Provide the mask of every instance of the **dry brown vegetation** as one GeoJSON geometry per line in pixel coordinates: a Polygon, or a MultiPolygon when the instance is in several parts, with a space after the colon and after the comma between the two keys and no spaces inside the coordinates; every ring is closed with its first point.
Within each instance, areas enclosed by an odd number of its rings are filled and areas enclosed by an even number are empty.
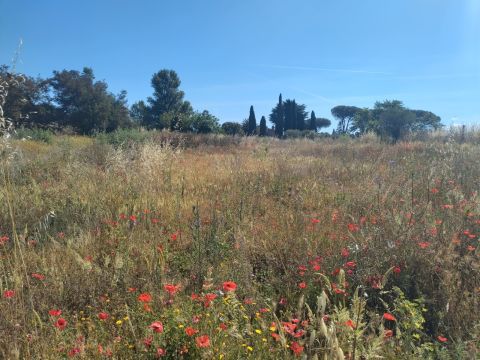
{"type": "Polygon", "coordinates": [[[297,355],[313,359],[347,358],[457,359],[478,357],[480,327],[480,266],[478,240],[480,233],[480,212],[478,190],[480,147],[476,143],[434,142],[406,142],[386,146],[374,138],[312,141],[216,137],[212,141],[162,136],[151,141],[115,147],[107,143],[84,137],[55,137],[51,145],[27,140],[4,142],[1,149],[0,246],[0,358],[24,358],[138,358],[289,358],[297,355]],[[57,319],[48,312],[59,308],[68,325],[62,330],[53,325],[57,319]],[[303,322],[302,333],[290,334],[285,323],[303,322]],[[151,321],[162,321],[165,332],[152,334],[151,321]],[[237,291],[223,293],[222,282],[235,281],[237,291]],[[209,347],[200,347],[195,336],[209,335],[209,347]],[[138,300],[140,293],[151,293],[153,300],[145,305],[138,300]],[[181,286],[173,296],[163,289],[167,283],[181,286]],[[208,293],[218,296],[207,308],[202,299],[208,293]],[[185,334],[184,328],[191,326],[200,332],[191,337],[185,334]],[[99,312],[108,313],[109,319],[99,320],[99,312]],[[382,318],[382,314],[393,314],[395,321],[382,318]],[[152,346],[144,343],[152,336],[152,346]],[[201,300],[190,299],[192,292],[201,300]]]}

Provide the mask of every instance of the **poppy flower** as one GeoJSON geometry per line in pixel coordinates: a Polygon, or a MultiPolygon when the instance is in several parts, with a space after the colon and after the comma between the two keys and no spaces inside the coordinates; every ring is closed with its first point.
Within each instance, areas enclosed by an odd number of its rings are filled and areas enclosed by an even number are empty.
{"type": "Polygon", "coordinates": [[[154,332],[158,333],[162,333],[164,329],[163,326],[162,322],[158,321],[154,321],[150,326],[150,327],[154,332]]]}
{"type": "Polygon", "coordinates": [[[178,234],[176,233],[174,233],[170,235],[170,239],[173,241],[176,241],[178,237],[178,234]]]}
{"type": "Polygon", "coordinates": [[[7,236],[3,236],[1,237],[0,238],[0,245],[4,245],[9,239],[9,237],[7,236]]]}
{"type": "Polygon", "coordinates": [[[143,341],[143,345],[144,344],[146,348],[150,348],[150,345],[151,347],[153,341],[153,337],[147,337],[149,338],[145,338],[143,341]]]}
{"type": "Polygon", "coordinates": [[[185,327],[185,332],[188,336],[192,336],[197,333],[198,333],[198,330],[191,327],[187,327],[186,329],[185,327]]]}
{"type": "Polygon", "coordinates": [[[442,342],[443,343],[447,342],[448,340],[447,338],[439,335],[440,336],[437,336],[438,341],[442,342]]]}
{"type": "Polygon", "coordinates": [[[148,293],[143,293],[139,295],[138,300],[141,302],[147,303],[152,301],[152,296],[148,293]]]}
{"type": "Polygon", "coordinates": [[[53,309],[49,310],[49,315],[56,317],[60,316],[62,314],[62,310],[58,309],[53,309]]]}
{"type": "Polygon", "coordinates": [[[399,274],[401,272],[401,268],[399,266],[395,266],[393,269],[393,271],[395,274],[399,274]]]}
{"type": "Polygon", "coordinates": [[[164,285],[164,290],[170,294],[170,296],[173,296],[180,288],[180,286],[178,285],[171,284],[168,284],[164,285]]]}
{"type": "Polygon", "coordinates": [[[63,318],[59,318],[54,324],[54,326],[60,330],[64,330],[65,329],[67,325],[67,321],[63,318]]]}
{"type": "Polygon", "coordinates": [[[385,338],[389,338],[393,336],[393,331],[391,330],[385,330],[384,336],[385,338]]]}
{"type": "Polygon", "coordinates": [[[5,290],[3,294],[4,298],[13,298],[15,295],[15,291],[13,290],[5,290]]]}
{"type": "Polygon", "coordinates": [[[105,320],[109,318],[109,314],[104,312],[100,312],[98,315],[98,318],[101,320],[105,320]]]}
{"type": "Polygon", "coordinates": [[[300,356],[303,351],[304,347],[299,345],[297,342],[292,342],[290,346],[290,348],[292,351],[296,356],[300,356]]]}
{"type": "Polygon", "coordinates": [[[45,275],[44,275],[37,273],[32,273],[31,276],[36,279],[41,281],[45,279],[45,275]]]}
{"type": "Polygon", "coordinates": [[[474,246],[470,245],[468,247],[467,245],[467,250],[473,252],[471,251],[475,251],[476,248],[474,246]]]}
{"type": "Polygon", "coordinates": [[[356,324],[350,319],[349,320],[345,322],[345,325],[351,328],[351,329],[355,329],[356,328],[356,324]]]}
{"type": "Polygon", "coordinates": [[[134,215],[132,215],[128,218],[133,222],[135,222],[137,219],[138,218],[134,215]]]}
{"type": "Polygon", "coordinates": [[[208,335],[204,335],[200,336],[195,339],[196,343],[196,345],[200,348],[206,348],[210,346],[210,340],[208,335]]]}
{"type": "Polygon", "coordinates": [[[235,282],[231,281],[227,281],[223,283],[223,290],[226,292],[232,292],[236,290],[237,286],[237,284],[235,282]]]}
{"type": "Polygon", "coordinates": [[[166,354],[166,350],[162,348],[157,348],[157,355],[158,357],[165,356],[166,354]]]}
{"type": "Polygon", "coordinates": [[[345,266],[350,268],[354,268],[356,267],[356,263],[353,261],[350,261],[346,262],[345,266]]]}
{"type": "Polygon", "coordinates": [[[384,313],[383,316],[384,319],[391,321],[396,321],[396,319],[392,314],[388,313],[384,313]]]}
{"type": "Polygon", "coordinates": [[[428,242],[419,242],[418,244],[420,248],[425,249],[430,246],[430,243],[428,242]]]}
{"type": "Polygon", "coordinates": [[[308,285],[304,282],[302,282],[298,284],[298,287],[301,289],[305,289],[307,286],[308,285]]]}
{"type": "Polygon", "coordinates": [[[78,348],[74,348],[72,349],[68,352],[68,356],[71,357],[73,357],[80,353],[82,351],[78,348]]]}
{"type": "Polygon", "coordinates": [[[348,226],[349,231],[351,232],[355,232],[359,230],[359,226],[358,225],[353,223],[349,223],[348,226]]]}

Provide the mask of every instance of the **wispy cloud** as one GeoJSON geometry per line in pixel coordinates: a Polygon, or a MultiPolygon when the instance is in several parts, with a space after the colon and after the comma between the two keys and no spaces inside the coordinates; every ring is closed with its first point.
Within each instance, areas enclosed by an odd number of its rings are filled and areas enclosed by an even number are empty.
{"type": "Polygon", "coordinates": [[[392,75],[392,73],[381,71],[375,71],[360,69],[346,69],[334,68],[312,67],[301,66],[279,65],[275,65],[259,64],[256,66],[267,68],[275,69],[296,70],[307,71],[330,72],[344,73],[357,74],[362,74],[385,75],[392,75]]]}

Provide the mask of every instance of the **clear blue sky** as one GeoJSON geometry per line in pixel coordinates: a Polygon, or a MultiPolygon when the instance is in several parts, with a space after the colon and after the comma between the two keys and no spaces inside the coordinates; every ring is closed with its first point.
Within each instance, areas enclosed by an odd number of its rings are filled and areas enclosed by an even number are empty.
{"type": "Polygon", "coordinates": [[[319,116],[331,118],[330,109],[339,104],[372,107],[376,100],[400,99],[409,107],[430,110],[441,116],[445,124],[480,124],[480,0],[240,0],[171,0],[0,0],[0,63],[10,64],[20,37],[24,42],[17,71],[47,77],[53,70],[93,68],[97,78],[107,81],[110,90],[116,93],[123,89],[127,90],[130,104],[151,95],[150,78],[153,73],[164,68],[177,70],[187,98],[197,110],[207,109],[224,121],[240,121],[248,117],[249,105],[254,105],[257,117],[268,116],[280,93],[286,98],[294,98],[319,116]]]}

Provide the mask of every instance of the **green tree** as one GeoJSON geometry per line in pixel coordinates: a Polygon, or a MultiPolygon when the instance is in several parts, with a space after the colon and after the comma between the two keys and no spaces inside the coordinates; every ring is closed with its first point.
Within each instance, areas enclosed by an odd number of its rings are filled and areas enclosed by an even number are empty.
{"type": "Polygon", "coordinates": [[[263,115],[260,121],[259,134],[259,136],[263,137],[267,136],[267,132],[266,119],[263,115]]]}
{"type": "Polygon", "coordinates": [[[243,135],[244,133],[243,129],[241,124],[234,122],[226,122],[221,125],[221,127],[223,132],[227,135],[235,136],[236,135],[243,135]]]}
{"type": "Polygon", "coordinates": [[[21,74],[17,74],[13,72],[5,65],[0,65],[0,83],[2,87],[4,95],[3,102],[3,116],[8,119],[15,128],[22,127],[45,127],[54,123],[56,115],[55,107],[49,102],[48,91],[48,82],[40,78],[35,78],[21,74]]]}
{"type": "Polygon", "coordinates": [[[311,113],[309,125],[309,130],[317,132],[317,125],[315,113],[313,110],[311,113]]]}
{"type": "Polygon", "coordinates": [[[154,90],[153,96],[149,97],[147,100],[148,105],[145,105],[145,111],[142,119],[141,124],[149,128],[159,128],[157,129],[169,128],[173,129],[177,127],[177,124],[192,114],[193,110],[190,103],[184,100],[184,92],[180,90],[181,81],[175,71],[163,69],[153,75],[151,80],[151,84],[154,90]]]}
{"type": "Polygon", "coordinates": [[[206,110],[202,112],[194,112],[190,117],[190,130],[186,131],[191,131],[195,133],[201,133],[205,134],[206,133],[219,132],[220,129],[219,120],[218,118],[211,114],[206,110]]]}
{"type": "Polygon", "coordinates": [[[256,119],[253,106],[250,107],[250,112],[248,120],[248,124],[247,135],[255,135],[256,131],[257,124],[256,123],[256,119]]]}
{"type": "Polygon", "coordinates": [[[353,119],[351,124],[350,131],[358,135],[362,135],[371,130],[374,130],[372,120],[372,113],[368,108],[358,109],[353,119]]]}
{"type": "Polygon", "coordinates": [[[331,126],[331,121],[329,119],[325,118],[316,118],[316,129],[319,130],[322,128],[323,128],[331,126]]]}
{"type": "Polygon", "coordinates": [[[103,81],[96,81],[92,69],[88,68],[84,68],[82,72],[72,70],[54,71],[53,76],[48,82],[52,89],[54,103],[57,104],[59,112],[62,116],[59,120],[60,124],[66,126],[71,126],[82,134],[90,134],[97,131],[113,131],[118,128],[130,126],[130,120],[126,103],[126,92],[122,92],[116,96],[109,92],[107,84],[103,81]]]}
{"type": "Polygon", "coordinates": [[[338,121],[337,132],[341,134],[346,134],[350,132],[350,123],[353,119],[359,108],[354,106],[348,106],[340,105],[331,109],[331,113],[338,121]]]}
{"type": "Polygon", "coordinates": [[[272,110],[269,116],[269,120],[273,125],[274,123],[275,130],[275,134],[279,137],[283,137],[285,128],[285,127],[284,104],[282,99],[282,95],[280,93],[279,98],[279,100],[277,104],[272,110]]]}

